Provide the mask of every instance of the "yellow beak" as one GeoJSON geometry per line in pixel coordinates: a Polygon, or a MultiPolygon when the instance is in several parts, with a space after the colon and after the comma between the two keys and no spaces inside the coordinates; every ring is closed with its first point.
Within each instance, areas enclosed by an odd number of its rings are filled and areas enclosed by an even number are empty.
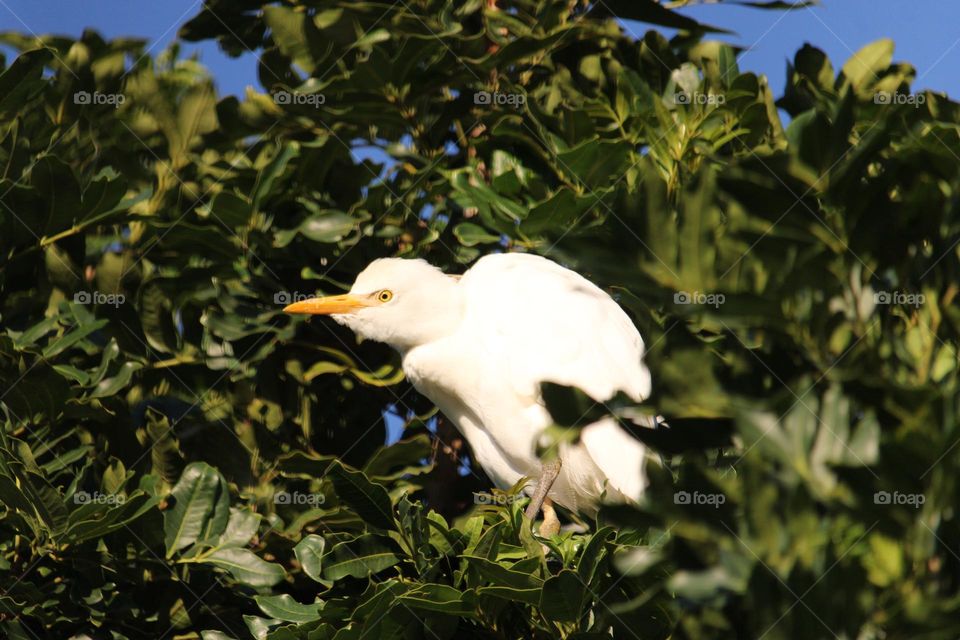
{"type": "Polygon", "coordinates": [[[328,315],[349,313],[370,305],[365,298],[351,294],[335,295],[298,301],[287,306],[282,310],[287,313],[296,314],[328,315]]]}

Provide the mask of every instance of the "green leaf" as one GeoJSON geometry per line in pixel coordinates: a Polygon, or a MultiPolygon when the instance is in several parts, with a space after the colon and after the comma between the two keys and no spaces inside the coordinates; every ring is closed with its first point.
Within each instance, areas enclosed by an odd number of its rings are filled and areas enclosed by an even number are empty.
{"type": "Polygon", "coordinates": [[[165,483],[172,485],[181,477],[184,465],[183,455],[175,438],[173,428],[169,423],[167,416],[152,407],[148,407],[145,415],[147,423],[146,430],[150,442],[151,472],[158,475],[165,483]]]}
{"type": "Polygon", "coordinates": [[[499,242],[500,236],[487,232],[482,226],[469,222],[462,222],[455,227],[453,232],[455,237],[465,246],[474,246],[478,244],[486,244],[499,242]]]}
{"type": "MultiPolygon", "coordinates": [[[[703,571],[678,571],[669,578],[668,587],[675,590],[678,594],[695,602],[707,602],[719,594],[727,591],[738,592],[742,591],[746,583],[747,573],[741,575],[724,566],[715,566],[703,571]]],[[[753,561],[754,557],[748,560],[753,561]]]]}
{"type": "Polygon", "coordinates": [[[125,362],[114,377],[101,380],[89,396],[91,398],[102,398],[112,396],[128,385],[132,378],[134,373],[142,369],[143,365],[137,362],[125,362]]]}
{"type": "Polygon", "coordinates": [[[787,128],[786,135],[792,146],[804,163],[813,169],[819,171],[828,167],[830,136],[830,125],[826,118],[818,111],[810,110],[796,117],[787,128]]]}
{"type": "Polygon", "coordinates": [[[348,469],[338,462],[334,462],[330,467],[329,474],[337,494],[341,501],[349,505],[368,524],[383,529],[391,529],[395,527],[392,505],[388,493],[382,485],[372,482],[361,472],[348,469]]]}
{"type": "Polygon", "coordinates": [[[586,589],[584,584],[576,573],[564,568],[560,573],[548,579],[544,584],[542,592],[540,607],[543,615],[552,620],[560,622],[574,622],[579,620],[586,597],[586,589]]]}
{"type": "Polygon", "coordinates": [[[372,534],[364,534],[354,539],[338,543],[326,554],[321,558],[322,574],[324,578],[335,581],[347,576],[364,578],[393,566],[400,561],[395,546],[383,537],[372,534]]]}
{"type": "Polygon", "coordinates": [[[591,209],[601,213],[606,210],[601,201],[592,195],[579,196],[570,189],[561,188],[547,199],[533,207],[526,219],[521,222],[520,228],[525,234],[536,235],[550,231],[555,232],[560,229],[564,229],[580,220],[591,209]]]}
{"type": "Polygon", "coordinates": [[[480,219],[491,225],[497,221],[514,221],[523,219],[527,214],[526,209],[514,200],[496,192],[488,186],[479,181],[475,171],[468,168],[448,172],[447,176],[451,186],[454,190],[454,199],[463,208],[478,208],[480,219]]]}
{"type": "Polygon", "coordinates": [[[108,324],[108,320],[102,319],[82,325],[53,341],[44,348],[43,355],[46,358],[51,358],[65,351],[87,337],[92,333],[102,328],[108,324]]]}
{"type": "Polygon", "coordinates": [[[315,68],[307,40],[308,36],[307,30],[313,26],[309,15],[305,12],[278,6],[265,6],[263,10],[264,21],[271,30],[273,39],[277,44],[284,55],[290,58],[308,74],[312,74],[315,68]]]}
{"type": "Polygon", "coordinates": [[[794,63],[797,71],[813,81],[817,87],[824,90],[832,88],[834,84],[834,71],[831,62],[824,52],[806,43],[796,54],[794,63]]]}
{"type": "Polygon", "coordinates": [[[294,141],[286,141],[281,149],[259,173],[251,197],[254,209],[259,209],[263,199],[271,195],[277,179],[282,175],[290,162],[299,156],[300,146],[294,141]]]}
{"type": "Polygon", "coordinates": [[[244,508],[231,507],[229,518],[226,528],[215,545],[220,548],[245,546],[257,532],[262,516],[259,514],[244,508]]]}
{"type": "Polygon", "coordinates": [[[320,612],[323,606],[322,602],[307,605],[298,603],[288,594],[273,596],[255,596],[254,599],[264,614],[274,619],[302,624],[320,619],[320,612]]]}
{"type": "Polygon", "coordinates": [[[439,612],[454,615],[467,616],[473,614],[474,604],[468,594],[448,585],[427,583],[422,583],[397,598],[397,603],[416,609],[439,612]]]}
{"type": "Polygon", "coordinates": [[[45,48],[38,48],[31,51],[27,51],[18,56],[0,75],[0,114],[19,111],[29,104],[32,97],[42,90],[46,84],[42,79],[43,72],[45,65],[53,59],[53,50],[45,48]]]}
{"type": "Polygon", "coordinates": [[[171,311],[170,298],[158,283],[150,282],[142,286],[140,290],[140,303],[141,321],[145,338],[150,347],[162,353],[174,353],[177,349],[177,335],[171,311]]]}
{"type": "Polygon", "coordinates": [[[78,383],[82,386],[86,386],[90,380],[90,375],[86,372],[69,365],[58,365],[53,365],[53,369],[58,373],[64,377],[69,378],[78,383]]]}
{"type": "Polygon", "coordinates": [[[606,412],[605,408],[579,389],[550,382],[543,382],[541,386],[541,392],[546,406],[555,424],[567,427],[582,427],[592,423],[605,416],[606,412]]]}
{"type": "Polygon", "coordinates": [[[881,39],[865,46],[856,52],[844,65],[842,69],[842,76],[857,90],[867,87],[879,78],[880,74],[888,68],[892,61],[895,43],[889,39],[881,39]]]}
{"type": "Polygon", "coordinates": [[[236,638],[220,631],[214,630],[205,630],[200,632],[201,640],[237,640],[236,638]]]}
{"type": "Polygon", "coordinates": [[[535,589],[539,591],[543,586],[543,579],[539,577],[526,572],[515,571],[498,562],[482,557],[463,554],[461,557],[466,560],[470,566],[474,568],[487,580],[499,586],[506,586],[519,589],[535,589]]]}
{"type": "Polygon", "coordinates": [[[14,335],[14,347],[20,350],[37,342],[39,339],[59,326],[60,317],[55,316],[50,316],[35,323],[18,336],[14,335]]]}
{"type": "MultiPolygon", "coordinates": [[[[690,55],[691,59],[699,64],[710,83],[716,89],[729,87],[739,75],[739,69],[737,63],[735,51],[728,45],[718,41],[702,41],[691,49],[690,55]]],[[[689,92],[690,87],[683,87],[689,92]]]]}
{"type": "Polygon", "coordinates": [[[484,596],[489,596],[512,602],[521,602],[536,606],[540,606],[542,589],[538,588],[534,589],[523,589],[514,587],[495,585],[477,587],[477,595],[484,596]]]}
{"type": "MultiPolygon", "coordinates": [[[[34,640],[35,634],[27,630],[19,621],[15,619],[0,621],[0,628],[4,633],[5,637],[11,640],[34,640]]],[[[6,603],[7,599],[5,596],[0,602],[10,610],[17,610],[6,603]]]]}
{"type": "Polygon", "coordinates": [[[170,494],[174,506],[164,511],[164,540],[167,551],[166,557],[171,558],[176,552],[196,543],[212,542],[224,532],[229,516],[229,498],[224,480],[218,471],[206,463],[196,462],[188,465],[170,494]]]}
{"type": "Polygon", "coordinates": [[[382,447],[373,453],[363,468],[363,473],[369,477],[378,477],[393,480],[404,474],[413,473],[424,468],[423,460],[432,454],[432,445],[429,437],[425,434],[419,434],[413,437],[397,441],[391,445],[382,447]]]}
{"type": "Polygon", "coordinates": [[[339,242],[357,226],[358,221],[348,214],[333,210],[325,210],[308,216],[298,227],[288,230],[278,230],[275,235],[275,245],[279,248],[286,247],[299,234],[314,242],[331,243],[339,242]]]}
{"type": "Polygon", "coordinates": [[[51,534],[55,537],[59,535],[66,526],[69,514],[62,494],[42,476],[31,471],[26,471],[20,474],[22,492],[28,497],[38,518],[44,523],[51,534]]]}
{"type": "Polygon", "coordinates": [[[210,214],[220,223],[231,229],[246,225],[249,221],[253,211],[251,203],[245,198],[237,194],[227,191],[221,191],[215,195],[209,206],[210,214]]]}
{"type": "Polygon", "coordinates": [[[39,159],[31,170],[30,183],[40,194],[45,194],[47,206],[45,211],[37,212],[32,216],[28,217],[27,221],[36,236],[49,237],[70,227],[77,218],[82,209],[80,188],[72,169],[65,163],[55,156],[47,155],[39,159]]]}
{"type": "Polygon", "coordinates": [[[874,533],[869,536],[869,543],[870,553],[864,558],[864,565],[867,569],[870,582],[881,587],[885,587],[896,583],[902,579],[904,570],[903,561],[904,553],[898,541],[880,533],[874,533]]]}
{"type": "Polygon", "coordinates": [[[302,539],[294,548],[294,553],[304,572],[312,579],[318,582],[323,581],[322,576],[322,559],[326,544],[325,540],[320,536],[313,534],[309,534],[302,539]]]}
{"type": "Polygon", "coordinates": [[[608,539],[613,535],[614,531],[613,527],[605,526],[592,535],[589,541],[586,545],[583,551],[577,566],[577,572],[581,580],[588,586],[593,584],[596,574],[599,565],[606,553],[606,544],[608,539]]]}
{"type": "Polygon", "coordinates": [[[194,146],[203,134],[213,131],[217,128],[217,120],[215,94],[211,81],[200,81],[191,85],[186,91],[179,104],[175,129],[167,129],[166,133],[170,138],[170,152],[175,163],[179,163],[184,157],[186,151],[194,146]]]}
{"type": "Polygon", "coordinates": [[[277,625],[281,621],[249,615],[244,615],[243,619],[252,636],[257,640],[264,640],[267,636],[271,628],[277,625]]]}
{"type": "MultiPolygon", "coordinates": [[[[126,527],[146,514],[154,511],[160,500],[158,496],[150,495],[139,489],[125,497],[121,494],[113,495],[117,502],[104,504],[89,503],[71,512],[66,529],[62,537],[64,541],[75,544],[102,537],[126,527]],[[88,506],[92,508],[88,511],[84,510],[88,506]]],[[[150,478],[146,475],[145,480],[150,478]]]]}
{"type": "Polygon", "coordinates": [[[2,401],[9,409],[14,419],[18,421],[39,422],[45,418],[52,419],[59,415],[70,395],[69,383],[52,368],[43,364],[36,364],[23,374],[13,378],[5,385],[2,401]]]}
{"type": "Polygon", "coordinates": [[[622,177],[632,164],[631,146],[621,141],[613,142],[596,139],[587,140],[572,148],[558,154],[560,169],[577,183],[581,183],[589,189],[598,189],[607,185],[612,175],[615,181],[622,177]]]}
{"type": "Polygon", "coordinates": [[[111,167],[105,167],[87,186],[83,192],[83,214],[81,222],[86,226],[96,223],[103,224],[111,218],[121,218],[125,214],[131,203],[121,201],[129,186],[125,178],[116,173],[111,167]]]}
{"type": "Polygon", "coordinates": [[[100,365],[90,374],[88,382],[85,386],[96,385],[104,378],[107,373],[109,366],[112,362],[119,355],[120,350],[116,339],[111,338],[108,344],[102,348],[100,365]]]}
{"type": "Polygon", "coordinates": [[[4,473],[0,473],[0,500],[3,504],[26,513],[33,513],[34,509],[30,499],[21,487],[17,483],[14,478],[4,473]]]}
{"type": "Polygon", "coordinates": [[[336,460],[336,456],[309,454],[303,451],[293,451],[279,457],[277,461],[277,469],[281,476],[305,479],[324,478],[336,460]]]}
{"type": "Polygon", "coordinates": [[[265,561],[248,549],[232,548],[219,549],[204,557],[203,561],[226,570],[237,581],[256,588],[273,586],[285,578],[286,573],[280,564],[265,561]]]}

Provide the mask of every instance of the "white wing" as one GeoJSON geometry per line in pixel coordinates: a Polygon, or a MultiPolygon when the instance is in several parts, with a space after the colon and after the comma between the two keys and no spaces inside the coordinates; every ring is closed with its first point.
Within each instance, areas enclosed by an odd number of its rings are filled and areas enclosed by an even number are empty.
{"type": "MultiPolygon", "coordinates": [[[[542,257],[525,254],[497,254],[483,257],[462,277],[461,284],[466,289],[467,317],[472,335],[483,344],[477,344],[494,359],[497,374],[505,377],[511,388],[527,402],[542,405],[539,389],[540,382],[547,381],[579,387],[597,400],[606,400],[622,390],[638,402],[650,394],[650,374],[642,362],[644,347],[641,337],[629,318],[610,296],[578,274],[542,257]]],[[[637,499],[645,483],[642,473],[644,446],[610,420],[603,420],[582,430],[581,442],[612,486],[633,499],[637,499]]]]}

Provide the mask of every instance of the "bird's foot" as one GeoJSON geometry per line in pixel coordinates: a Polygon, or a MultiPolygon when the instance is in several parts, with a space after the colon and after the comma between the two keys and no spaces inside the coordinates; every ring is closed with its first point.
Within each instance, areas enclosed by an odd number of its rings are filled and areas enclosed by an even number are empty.
{"type": "Polygon", "coordinates": [[[559,533],[561,526],[552,502],[548,497],[543,501],[542,510],[544,518],[539,528],[539,536],[549,538],[559,533]]]}

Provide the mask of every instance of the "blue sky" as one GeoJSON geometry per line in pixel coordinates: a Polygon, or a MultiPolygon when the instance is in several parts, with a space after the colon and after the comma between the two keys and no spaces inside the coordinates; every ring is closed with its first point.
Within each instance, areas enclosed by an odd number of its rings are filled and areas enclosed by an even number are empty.
{"type": "Polygon", "coordinates": [[[909,62],[918,70],[914,90],[929,89],[946,93],[955,99],[960,98],[960,75],[955,71],[960,63],[960,31],[955,27],[960,21],[960,2],[953,0],[822,0],[819,6],[787,11],[766,11],[730,5],[704,5],[680,11],[703,22],[738,32],[733,36],[720,36],[716,38],[748,48],[740,58],[740,69],[766,74],[778,97],[784,84],[786,62],[806,42],[824,50],[837,70],[859,48],[881,38],[892,38],[896,44],[895,60],[909,62]]]}
{"type": "MultiPolygon", "coordinates": [[[[701,5],[680,10],[693,17],[737,33],[720,39],[749,48],[741,57],[741,69],[766,74],[778,96],[784,84],[786,60],[806,42],[825,50],[838,70],[851,53],[867,43],[883,37],[893,38],[897,44],[896,60],[911,62],[918,69],[916,88],[943,91],[956,98],[960,95],[960,74],[955,73],[960,63],[960,2],[956,0],[928,0],[922,3],[908,0],[822,0],[821,6],[789,11],[765,11],[730,5],[701,5]]],[[[155,52],[163,49],[175,36],[177,27],[198,12],[201,0],[0,0],[0,31],[13,30],[38,34],[55,33],[78,36],[85,27],[94,27],[106,36],[138,36],[147,39],[155,52]]],[[[202,62],[211,69],[221,93],[242,94],[246,85],[256,85],[256,60],[250,55],[234,60],[220,53],[214,43],[186,46],[186,51],[198,51],[202,62]]],[[[649,27],[638,23],[627,23],[627,28],[640,36],[649,27]]]]}

